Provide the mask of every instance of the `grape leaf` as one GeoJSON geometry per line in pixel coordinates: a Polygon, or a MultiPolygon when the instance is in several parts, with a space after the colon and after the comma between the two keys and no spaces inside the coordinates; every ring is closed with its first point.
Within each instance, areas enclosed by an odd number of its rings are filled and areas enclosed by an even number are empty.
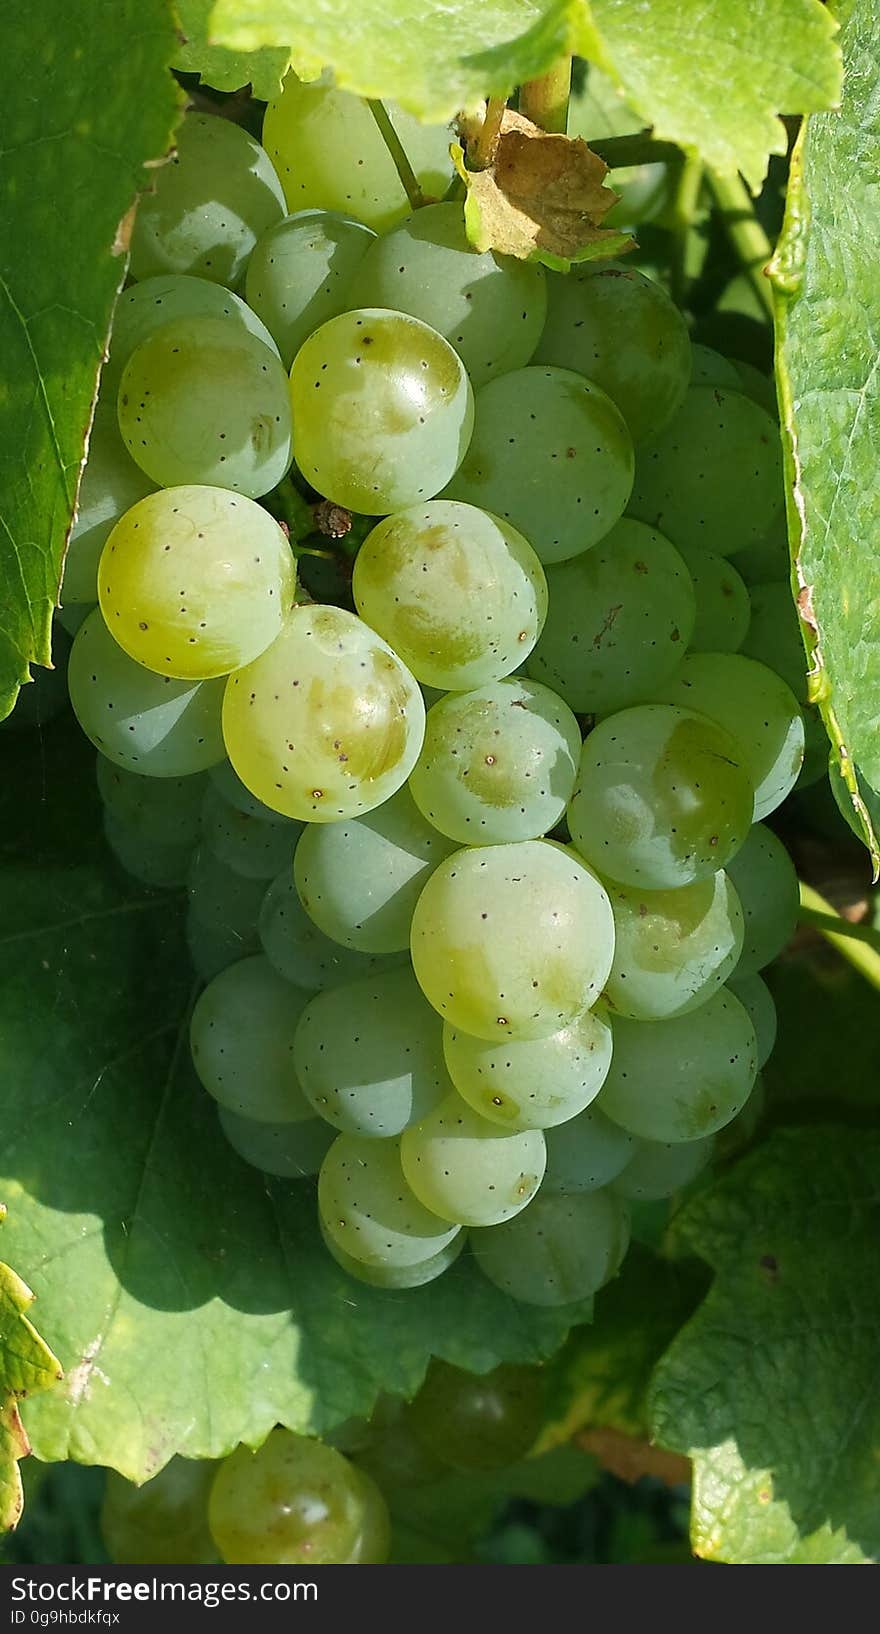
{"type": "Polygon", "coordinates": [[[880,1133],[825,1125],[779,1131],[694,1200],[677,1219],[678,1238],[688,1250],[701,1254],[717,1274],[704,1303],[672,1343],[655,1372],[650,1403],[653,1433],[664,1445],[694,1458],[692,1541],[697,1553],[709,1559],[737,1563],[862,1563],[880,1552],[880,1469],[875,1455],[880,1426],[880,1260],[876,1249],[880,1224],[880,1133]]]}
{"type": "Polygon", "coordinates": [[[391,99],[428,122],[445,122],[460,109],[473,110],[485,95],[508,95],[520,81],[545,73],[561,53],[586,50],[592,39],[581,0],[458,0],[398,0],[390,7],[385,0],[357,0],[357,4],[340,4],[338,0],[217,0],[211,16],[209,38],[235,51],[252,50],[265,46],[290,47],[294,67],[302,78],[314,78],[328,65],[338,85],[364,96],[391,99]]]}
{"type": "Polygon", "coordinates": [[[769,1115],[776,1121],[803,1123],[815,1119],[876,1123],[880,1106],[876,1036],[879,996],[860,974],[817,934],[815,942],[801,941],[764,973],[775,1000],[778,1019],[777,1043],[762,1073],[767,1090],[769,1115]],[[846,1041],[846,1072],[841,1073],[841,1039],[846,1041]],[[821,1025],[805,1027],[804,1016],[821,1017],[821,1025]]]}
{"type": "Polygon", "coordinates": [[[821,0],[754,0],[746,7],[737,0],[651,0],[649,12],[627,0],[589,0],[588,8],[596,34],[589,54],[619,84],[627,101],[654,130],[655,135],[698,150],[706,164],[727,175],[740,170],[754,191],[758,191],[766,173],[768,156],[786,152],[786,133],[777,114],[806,112],[835,106],[841,83],[840,53],[834,38],[835,23],[821,0]]]}
{"type": "MultiPolygon", "coordinates": [[[[19,1403],[25,1396],[48,1389],[61,1378],[60,1366],[26,1315],[34,1299],[33,1293],[8,1265],[0,1263],[0,1534],[16,1526],[24,1506],[19,1461],[31,1451],[19,1413],[19,1403]]],[[[5,1208],[0,1204],[0,1224],[5,1217],[5,1208]]]]}
{"type": "MultiPolygon", "coordinates": [[[[880,742],[876,728],[880,704],[880,556],[872,547],[876,510],[876,452],[880,435],[880,378],[877,354],[880,329],[880,288],[876,273],[876,247],[880,226],[877,178],[880,167],[880,111],[876,67],[880,43],[880,17],[870,0],[842,0],[832,8],[840,21],[846,70],[841,114],[816,116],[808,122],[795,154],[782,239],[772,266],[777,322],[777,357],[790,491],[790,525],[801,610],[817,680],[817,700],[854,797],[854,761],[874,788],[880,788],[880,742]]],[[[870,843],[871,830],[867,812],[862,807],[863,830],[870,843]]]]}
{"type": "Polygon", "coordinates": [[[573,1322],[588,1319],[590,1303],[550,1312],[516,1305],[484,1280],[467,1254],[438,1282],[408,1293],[383,1293],[354,1282],[332,1262],[318,1239],[313,1186],[269,1181],[239,1160],[222,1137],[213,1104],[195,1081],[189,1063],[185,1023],[192,984],[176,899],[140,891],[115,870],[102,844],[89,747],[64,719],[40,734],[6,737],[0,812],[0,925],[7,972],[0,994],[0,1127],[0,1193],[8,1202],[7,1247],[40,1296],[41,1327],[67,1372],[63,1387],[27,1405],[26,1425],[39,1457],[109,1464],[138,1481],[161,1468],[173,1453],[215,1458],[242,1440],[258,1443],[276,1421],[314,1432],[370,1410],[380,1389],[410,1397],[418,1387],[431,1353],[478,1372],[505,1360],[536,1361],[554,1351],[573,1322]]]}
{"type": "Polygon", "coordinates": [[[179,96],[167,70],[176,42],[167,0],[94,0],[87,17],[67,0],[47,0],[40,6],[6,7],[4,42],[8,62],[28,65],[28,71],[9,74],[4,89],[4,148],[0,195],[0,349],[5,364],[0,410],[0,720],[8,714],[31,663],[50,664],[50,624],[112,309],[125,272],[126,217],[149,176],[143,167],[170,147],[179,96]]]}
{"type": "Polygon", "coordinates": [[[287,48],[237,52],[209,43],[209,22],[214,0],[177,0],[180,31],[185,41],[180,47],[174,59],[174,67],[184,72],[197,73],[205,83],[220,91],[233,91],[250,85],[255,97],[267,102],[280,92],[281,81],[290,63],[290,52],[287,48]]]}

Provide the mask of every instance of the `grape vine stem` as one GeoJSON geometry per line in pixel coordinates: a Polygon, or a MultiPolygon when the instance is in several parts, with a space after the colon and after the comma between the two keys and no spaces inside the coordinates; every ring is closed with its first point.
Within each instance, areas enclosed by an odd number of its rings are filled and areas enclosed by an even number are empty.
{"type": "Polygon", "coordinates": [[[552,134],[565,134],[567,129],[568,111],[571,83],[571,56],[564,56],[557,61],[547,74],[524,83],[520,89],[518,107],[521,114],[541,129],[552,134]]]}
{"type": "Polygon", "coordinates": [[[672,142],[654,140],[647,129],[642,132],[624,136],[592,140],[589,144],[591,150],[611,169],[658,162],[678,162],[682,157],[682,149],[672,142]]]}
{"type": "Polygon", "coordinates": [[[815,929],[875,988],[880,989],[880,935],[873,927],[851,923],[840,916],[829,902],[810,885],[800,881],[800,922],[815,929]]]}
{"type": "Polygon", "coordinates": [[[421,208],[426,202],[417,177],[382,100],[368,99],[368,105],[396,168],[402,185],[413,210],[421,208]]]}
{"type": "Polygon", "coordinates": [[[493,163],[501,131],[501,125],[506,106],[506,99],[502,97],[489,97],[482,125],[468,146],[467,155],[468,169],[477,171],[486,169],[493,163]]]}
{"type": "Polygon", "coordinates": [[[773,254],[773,245],[756,217],[750,194],[740,176],[723,176],[709,169],[707,176],[725,230],[755,291],[771,318],[773,314],[773,299],[771,285],[765,274],[765,269],[773,254]]]}

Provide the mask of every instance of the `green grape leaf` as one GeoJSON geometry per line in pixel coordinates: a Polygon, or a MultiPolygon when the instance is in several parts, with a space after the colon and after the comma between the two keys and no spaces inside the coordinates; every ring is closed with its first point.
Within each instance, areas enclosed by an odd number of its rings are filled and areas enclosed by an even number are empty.
{"type": "Polygon", "coordinates": [[[692,1543],[699,1556],[729,1563],[862,1563],[880,1552],[880,1469],[876,1455],[880,1424],[880,1255],[880,1133],[826,1125],[779,1131],[710,1186],[677,1217],[677,1240],[710,1264],[716,1277],[702,1306],[674,1340],[655,1371],[650,1404],[653,1433],[662,1444],[694,1459],[692,1543]]]}
{"type": "Polygon", "coordinates": [[[697,149],[707,165],[726,175],[740,170],[754,191],[758,191],[766,173],[768,156],[786,152],[786,134],[778,113],[794,114],[833,107],[839,98],[841,78],[840,53],[834,38],[835,22],[820,0],[754,0],[746,7],[737,0],[651,0],[650,15],[629,0],[589,0],[588,9],[594,29],[592,48],[586,52],[618,83],[627,101],[654,130],[655,136],[697,149]]]}
{"type": "Polygon", "coordinates": [[[784,958],[776,961],[764,974],[777,1007],[778,1031],[776,1045],[762,1072],[768,1096],[768,1113],[775,1122],[802,1123],[815,1119],[877,1123],[880,1100],[876,1041],[878,994],[861,975],[816,933],[814,942],[804,935],[784,958]],[[804,1016],[821,1017],[821,1025],[805,1027],[804,1016]],[[841,1071],[841,1041],[845,1041],[846,1071],[841,1071]]]}
{"type": "Polygon", "coordinates": [[[283,77],[290,63],[290,49],[267,48],[255,51],[232,51],[210,42],[209,23],[214,0],[176,0],[181,32],[185,43],[180,46],[173,62],[174,68],[189,73],[197,73],[204,83],[220,91],[234,91],[249,85],[255,97],[267,102],[278,94],[283,77]]]}
{"type": "Polygon", "coordinates": [[[182,907],[173,896],[142,892],[116,870],[104,848],[93,781],[93,751],[66,719],[40,733],[6,737],[0,811],[0,939],[7,957],[1,994],[0,1193],[10,1206],[4,1240],[39,1296],[42,1329],[66,1370],[62,1388],[27,1405],[26,1426],[40,1458],[107,1464],[140,1481],[178,1452],[194,1458],[222,1456],[241,1440],[258,1443],[276,1422],[315,1433],[370,1410],[380,1390],[412,1397],[433,1353],[478,1372],[507,1361],[537,1361],[556,1350],[573,1322],[588,1319],[590,1302],[551,1312],[517,1305],[484,1280],[467,1254],[439,1281],[405,1294],[379,1292],[351,1280],[326,1253],[319,1239],[313,1185],[270,1181],[237,1158],[222,1136],[213,1103],[197,1084],[189,1064],[186,1023],[193,983],[182,937],[182,907]]]}
{"type": "Polygon", "coordinates": [[[869,784],[880,789],[880,740],[875,730],[880,700],[880,558],[872,543],[876,501],[876,453],[880,431],[880,379],[877,364],[880,293],[876,272],[876,247],[880,226],[877,177],[880,166],[880,110],[876,94],[876,66],[880,43],[880,17],[870,0],[841,0],[831,8],[840,22],[845,65],[843,104],[839,115],[819,115],[808,121],[795,152],[783,234],[772,266],[777,322],[777,372],[780,385],[789,493],[789,519],[802,620],[814,671],[816,697],[878,867],[880,858],[867,811],[858,797],[853,766],[858,764],[869,784]]]}
{"type": "Polygon", "coordinates": [[[427,122],[445,122],[461,109],[474,110],[485,95],[506,96],[522,81],[545,73],[560,54],[585,50],[594,41],[581,0],[461,0],[398,0],[390,7],[385,0],[357,0],[357,4],[340,5],[337,0],[217,0],[211,15],[210,39],[236,51],[251,51],[266,46],[290,48],[294,69],[304,78],[315,78],[325,66],[332,69],[337,85],[366,97],[391,99],[427,122]]]}
{"type": "MultiPolygon", "coordinates": [[[[27,1396],[51,1388],[62,1376],[58,1362],[29,1320],[27,1313],[34,1300],[32,1291],[7,1265],[0,1263],[0,1534],[17,1526],[23,1507],[23,1495],[19,1461],[31,1451],[19,1414],[19,1403],[27,1396]]],[[[5,1216],[5,1208],[0,1204],[0,1224],[5,1216]]]]}
{"type": "Polygon", "coordinates": [[[161,157],[170,147],[180,95],[167,71],[176,40],[168,0],[93,0],[86,27],[82,9],[64,0],[46,0],[41,6],[7,7],[4,38],[8,62],[30,66],[8,76],[4,91],[3,167],[0,182],[0,350],[4,367],[0,420],[0,720],[9,713],[32,663],[50,665],[51,612],[57,600],[63,557],[114,303],[125,274],[129,213],[150,176],[144,165],[161,157]]]}

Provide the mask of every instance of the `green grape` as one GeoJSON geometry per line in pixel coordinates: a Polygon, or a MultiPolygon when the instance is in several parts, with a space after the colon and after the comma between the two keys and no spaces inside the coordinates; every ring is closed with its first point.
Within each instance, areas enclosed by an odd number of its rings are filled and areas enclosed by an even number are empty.
{"type": "Polygon", "coordinates": [[[133,661],[114,640],[98,608],[83,623],[73,643],[67,674],[71,701],[80,726],[95,746],[113,763],[147,776],[177,778],[202,771],[223,758],[224,752],[220,721],[224,680],[188,681],[160,676],[133,661]]]}
{"type": "Polygon", "coordinates": [[[547,1161],[543,1131],[532,1128],[511,1132],[481,1117],[453,1090],[418,1122],[410,1125],[401,1138],[400,1155],[404,1176],[417,1197],[431,1212],[462,1226],[485,1227],[509,1219],[529,1203],[539,1188],[547,1161]]]}
{"type": "Polygon", "coordinates": [[[613,1192],[629,1201],[650,1201],[668,1198],[692,1181],[710,1163],[715,1147],[715,1137],[711,1135],[694,1141],[668,1142],[641,1141],[635,1154],[613,1183],[613,1192]]]}
{"type": "Polygon", "coordinates": [[[541,1192],[529,1207],[509,1222],[472,1233],[469,1244],[484,1275],[500,1289],[520,1302],[546,1307],[561,1306],[588,1298],[616,1274],[629,1243],[629,1215],[623,1202],[607,1190],[572,1195],[541,1192]]]}
{"type": "Polygon", "coordinates": [[[204,923],[189,903],[186,917],[186,938],[190,957],[197,974],[206,982],[235,962],[259,951],[259,943],[255,930],[246,934],[204,923]]]}
{"type": "Polygon", "coordinates": [[[722,386],[696,386],[689,388],[685,400],[661,435],[639,449],[629,513],[667,533],[676,545],[695,545],[725,556],[761,539],[773,524],[784,494],[778,429],[766,412],[742,393],[722,386]]]}
{"type": "Polygon", "coordinates": [[[559,1032],[537,1040],[506,1040],[492,1043],[460,1032],[446,1022],[442,1033],[447,1070],[459,1094],[481,1116],[509,1130],[542,1129],[568,1122],[590,1104],[602,1087],[610,1064],[613,1035],[602,1003],[584,1011],[559,1032]]]}
{"type": "Polygon", "coordinates": [[[143,279],[161,273],[193,274],[217,284],[236,285],[242,277],[249,256],[258,238],[285,213],[282,186],[264,149],[241,126],[221,117],[188,112],[177,130],[175,157],[155,172],[155,188],[141,197],[132,235],[130,270],[133,279],[143,279]]]}
{"type": "Polygon", "coordinates": [[[430,1003],[453,1027],[487,1040],[543,1038],[567,1026],[598,997],[610,970],[614,941],[613,920],[606,892],[596,877],[567,848],[545,840],[461,850],[442,863],[427,882],[413,915],[411,949],[416,976],[430,1003]]]}
{"type": "Polygon", "coordinates": [[[548,687],[522,677],[511,677],[462,693],[450,693],[428,710],[424,747],[408,782],[413,798],[421,811],[440,832],[462,843],[494,844],[537,838],[552,829],[562,817],[574,786],[582,740],[577,720],[565,702],[548,687]]]}
{"type": "Polygon", "coordinates": [[[413,910],[423,887],[435,867],[457,848],[423,818],[406,785],[377,809],[359,818],[330,824],[306,824],[297,846],[294,861],[294,876],[299,897],[309,917],[329,937],[348,948],[371,954],[408,951],[413,910]]]}
{"type": "Polygon", "coordinates": [[[316,1113],[345,1134],[381,1137],[395,1136],[429,1113],[450,1088],[443,1055],[441,1022],[427,1003],[409,968],[400,968],[337,986],[312,998],[299,1019],[294,1046],[294,1060],[301,1087],[316,1113]]]}
{"type": "Polygon", "coordinates": [[[98,597],[98,563],[107,538],[120,517],[136,503],[154,491],[154,484],[132,459],[121,438],[115,407],[99,400],[89,438],[87,461],[83,472],[65,558],[61,593],[66,604],[94,604],[98,597]]]}
{"type": "Polygon", "coordinates": [[[736,549],[731,556],[731,561],[749,588],[760,583],[787,579],[791,568],[786,515],[782,509],[767,531],[760,539],[736,549]]]}
{"type": "Polygon", "coordinates": [[[760,1072],[756,1079],[753,1089],[745,1105],[737,1115],[716,1137],[716,1151],[719,1158],[725,1162],[732,1157],[737,1155],[752,1142],[763,1118],[766,1108],[766,1088],[760,1072]]]}
{"type": "Polygon", "coordinates": [[[211,1489],[208,1514],[211,1533],[224,1562],[232,1565],[309,1566],[383,1563],[390,1550],[390,1522],[384,1499],[372,1479],[330,1446],[276,1427],[258,1450],[242,1445],[220,1464],[211,1489]]]}
{"type": "Polygon", "coordinates": [[[799,909],[799,889],[796,871],[787,851],[776,835],[762,823],[752,827],[738,855],[727,866],[742,907],[745,926],[743,950],[736,968],[736,978],[753,975],[770,963],[791,940],[796,927],[799,909]]]}
{"type": "Polygon", "coordinates": [[[125,819],[111,811],[105,809],[103,821],[104,834],[110,849],[124,870],[143,884],[151,887],[171,889],[186,884],[193,847],[189,842],[175,843],[153,838],[139,827],[129,825],[125,819]]]}
{"type": "Polygon", "coordinates": [[[223,730],[228,756],[240,778],[256,797],[280,813],[303,821],[326,822],[357,816],[382,804],[404,784],[420,752],[424,736],[425,710],[417,683],[389,646],[357,617],[339,607],[310,605],[294,608],[281,634],[259,659],[230,676],[223,704],[223,730]]]}
{"type": "Polygon", "coordinates": [[[98,572],[99,602],[110,632],[132,659],[151,670],[180,679],[208,679],[223,675],[257,658],[278,635],[294,597],[297,570],[287,539],[277,522],[262,507],[221,487],[187,486],[162,489],[137,503],[116,523],[103,549],[98,572]]]}
{"type": "Polygon", "coordinates": [[[368,515],[385,514],[433,498],[454,475],[470,442],[474,418],[473,392],[458,355],[441,335],[413,317],[380,309],[357,309],[327,321],[302,344],[290,372],[290,393],[294,418],[294,453],[302,474],[319,492],[338,504],[368,515]]]}
{"type": "MultiPolygon", "coordinates": [[[[411,205],[386,144],[366,102],[349,93],[315,82],[304,84],[291,72],[286,75],[281,94],[268,104],[262,136],[268,153],[279,173],[291,212],[313,208],[343,212],[383,233],[411,212],[411,205]]],[[[424,125],[392,103],[384,105],[426,197],[441,197],[453,175],[449,153],[451,134],[446,126],[424,125]]]]}
{"type": "Polygon", "coordinates": [[[576,787],[567,814],[573,845],[591,866],[622,884],[654,890],[677,888],[708,877],[726,865],[748,835],[755,800],[740,746],[721,727],[690,710],[659,704],[632,708],[608,717],[593,729],[584,744],[576,787]]]}
{"type": "Polygon", "coordinates": [[[547,1148],[547,1166],[541,1193],[567,1195],[592,1192],[600,1189],[615,1179],[631,1159],[636,1148],[635,1138],[606,1117],[597,1105],[592,1104],[568,1122],[548,1131],[545,1136],[547,1148]]]}
{"type": "Polygon", "coordinates": [[[660,434],[683,401],[689,383],[691,363],[689,338],[683,317],[661,286],[633,267],[606,261],[576,264],[568,274],[548,278],[548,317],[536,355],[537,362],[575,369],[602,388],[617,405],[636,444],[660,434]]]}
{"type": "Polygon", "coordinates": [[[690,652],[735,652],[742,647],[750,623],[751,607],[749,593],[740,575],[730,561],[712,551],[693,546],[683,546],[678,550],[692,579],[697,614],[687,647],[690,652]]]}
{"type": "Polygon", "coordinates": [[[269,807],[252,795],[243,783],[228,760],[224,760],[209,770],[208,776],[211,783],[222,797],[244,815],[280,825],[287,825],[292,820],[269,807]]]}
{"type": "Polygon", "coordinates": [[[230,869],[202,845],[194,855],[187,883],[193,915],[206,932],[213,932],[232,947],[237,942],[243,953],[257,952],[256,939],[257,924],[266,890],[265,881],[246,878],[230,869]]]}
{"type": "Polygon", "coordinates": [[[155,779],[125,770],[99,753],[96,762],[96,778],[102,803],[131,830],[160,843],[188,845],[191,850],[198,843],[201,827],[201,814],[207,780],[203,773],[188,777],[155,779]]]}
{"type": "Polygon", "coordinates": [[[198,484],[233,490],[256,500],[278,484],[291,464],[291,411],[285,373],[277,353],[241,326],[216,317],[196,316],[166,323],[138,345],[123,369],[118,398],[119,427],[129,452],[141,468],[162,487],[198,484]]]}
{"type": "Polygon", "coordinates": [[[749,1015],[756,1033],[758,1066],[759,1070],[765,1065],[774,1048],[777,1031],[777,1014],[774,1000],[764,980],[757,974],[733,977],[728,984],[730,989],[739,1000],[749,1015]]]}
{"type": "MultiPolygon", "coordinates": [[[[415,1436],[409,1418],[410,1404],[395,1395],[380,1395],[366,1427],[366,1443],[359,1446],[356,1456],[359,1466],[367,1469],[385,1492],[434,1484],[448,1473],[449,1467],[415,1436]]],[[[464,1244],[467,1234],[461,1233],[454,1246],[464,1244]]]]}
{"type": "Polygon", "coordinates": [[[204,800],[203,819],[205,843],[218,859],[235,872],[249,878],[266,881],[275,879],[283,868],[291,865],[301,825],[292,822],[282,825],[246,815],[223,798],[214,786],[210,786],[204,800]]]}
{"type": "Polygon", "coordinates": [[[744,920],[736,891],[723,870],[678,888],[655,891],[606,883],[615,919],[615,957],[604,993],[616,1014],[638,1020],[658,1020],[694,1009],[705,1001],[733,972],[743,948],[744,920]]]}
{"type": "Polygon", "coordinates": [[[599,1104],[600,1110],[630,1133],[654,1142],[689,1142],[714,1133],[730,1121],[747,1101],[757,1073],[757,1048],[754,1027],[743,1005],[723,987],[696,1009],[685,1014],[657,1021],[636,1021],[618,1017],[613,1022],[614,1045],[611,1065],[599,1104]]]}
{"type": "Polygon", "coordinates": [[[442,496],[483,507],[521,530],[544,564],[569,559],[596,544],[620,518],[631,491],[634,462],[630,435],[616,406],[602,389],[569,368],[530,367],[513,371],[487,383],[477,394],[473,438],[458,471],[442,496]]]}
{"type": "Polygon", "coordinates": [[[547,581],[538,558],[522,535],[502,520],[469,504],[440,500],[409,508],[384,519],[369,533],[355,560],[352,588],[357,609],[363,619],[385,638],[422,683],[441,689],[463,690],[502,678],[521,664],[539,636],[547,611],[547,581]]]}
{"type": "Polygon", "coordinates": [[[158,1473],[139,1487],[109,1469],[100,1514],[101,1533],[110,1560],[124,1566],[192,1564],[211,1564],[216,1558],[216,1550],[208,1526],[207,1508],[209,1491],[217,1468],[216,1462],[173,1457],[158,1473]]]}
{"type": "Polygon", "coordinates": [[[228,1142],[246,1163],[270,1175],[293,1179],[315,1176],[334,1138],[334,1132],[322,1119],[309,1117],[293,1121],[269,1122],[246,1118],[221,1105],[218,1109],[219,1121],[228,1142]]]}
{"type": "Polygon", "coordinates": [[[210,282],[204,278],[171,273],[153,277],[132,285],[120,294],[114,314],[110,352],[101,377],[101,393],[115,401],[124,368],[136,347],[166,323],[179,319],[207,316],[238,325],[260,340],[278,356],[277,342],[263,321],[242,298],[219,284],[210,282]]]}
{"type": "Polygon", "coordinates": [[[768,375],[748,362],[734,358],[733,365],[739,378],[739,389],[762,407],[773,419],[778,419],[778,406],[775,379],[772,374],[768,375]]]}
{"type": "Polygon", "coordinates": [[[386,308],[410,314],[436,329],[457,351],[476,390],[491,378],[529,364],[540,338],[548,305],[543,267],[490,251],[478,253],[468,239],[462,203],[438,203],[418,210],[400,225],[374,242],[359,265],[350,290],[350,306],[386,308]]]}
{"type": "Polygon", "coordinates": [[[293,1038],[309,995],[285,982],[263,956],[254,956],[235,963],[219,973],[200,994],[191,1017],[190,1040],[193,1063],[202,1084],[222,1107],[259,1122],[296,1122],[313,1117],[313,1108],[303,1094],[293,1059],[293,1038]]]}
{"type": "Polygon", "coordinates": [[[332,1145],[322,1165],[318,1185],[318,1207],[322,1228],[333,1244],[365,1266],[396,1269],[419,1264],[442,1252],[457,1237],[460,1227],[444,1220],[425,1208],[409,1187],[401,1168],[400,1139],[379,1139],[340,1133],[332,1145]]]}
{"type": "Polygon", "coordinates": [[[372,957],[346,947],[325,935],[302,906],[291,869],[285,868],[267,889],[259,915],[259,935],[263,950],[278,973],[299,987],[310,992],[326,989],[399,965],[404,957],[403,953],[372,957]]]}
{"type": "Polygon", "coordinates": [[[752,612],[748,633],[742,644],[742,652],[775,672],[785,682],[801,705],[808,703],[808,661],[801,636],[800,621],[788,581],[753,584],[750,594],[752,612]]]}
{"type": "Polygon", "coordinates": [[[258,241],[248,264],[245,287],[249,304],[270,332],[288,371],[303,341],[320,325],[352,305],[365,304],[350,297],[352,281],[375,236],[368,227],[340,213],[323,210],[302,210],[277,223],[258,241]]]}
{"type": "Polygon", "coordinates": [[[345,1272],[355,1279],[370,1286],[396,1291],[424,1286],[444,1273],[459,1257],[465,1245],[466,1233],[461,1231],[442,1249],[422,1260],[404,1266],[367,1264],[347,1253],[319,1221],[324,1243],[330,1255],[345,1272]]]}
{"type": "Polygon", "coordinates": [[[430,1362],[426,1378],[406,1413],[407,1424],[425,1447],[445,1464],[463,1472],[501,1469],[526,1457],[543,1428],[545,1387],[542,1372],[536,1368],[503,1364],[486,1373],[473,1374],[435,1358],[430,1362]]]}
{"type": "Polygon", "coordinates": [[[713,348],[697,343],[691,343],[691,385],[716,385],[739,392],[744,390],[736,365],[713,348]]]}
{"type": "Polygon", "coordinates": [[[656,692],[657,700],[701,713],[726,731],[739,746],[740,758],[754,789],[754,822],[768,815],[780,805],[796,783],[804,755],[804,724],[796,699],[782,679],[764,665],[737,653],[697,653],[686,656],[676,672],[656,692]]]}
{"type": "Polygon", "coordinates": [[[689,572],[677,550],[662,535],[638,522],[624,518],[590,551],[548,568],[549,612],[541,635],[527,663],[528,673],[553,688],[578,712],[606,713],[639,701],[674,671],[689,642],[696,612],[695,595],[689,572]]]}

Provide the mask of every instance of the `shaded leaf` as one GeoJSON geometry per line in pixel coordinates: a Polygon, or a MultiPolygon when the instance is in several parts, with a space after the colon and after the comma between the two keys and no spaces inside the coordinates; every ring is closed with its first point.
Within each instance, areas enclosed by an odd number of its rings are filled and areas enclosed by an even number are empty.
{"type": "MultiPolygon", "coordinates": [[[[19,1404],[25,1397],[48,1389],[62,1377],[59,1364],[26,1315],[35,1300],[32,1291],[7,1265],[0,1263],[0,1533],[16,1526],[24,1506],[19,1461],[31,1451],[19,1413],[19,1404]]],[[[0,1204],[0,1223],[6,1212],[0,1204]]]]}
{"type": "Polygon", "coordinates": [[[209,23],[214,0],[176,0],[181,35],[185,43],[179,45],[173,67],[185,72],[197,73],[205,83],[220,91],[233,91],[250,85],[254,96],[267,102],[279,93],[282,79],[290,63],[290,51],[285,48],[270,48],[254,51],[233,51],[213,43],[209,23]]]}

